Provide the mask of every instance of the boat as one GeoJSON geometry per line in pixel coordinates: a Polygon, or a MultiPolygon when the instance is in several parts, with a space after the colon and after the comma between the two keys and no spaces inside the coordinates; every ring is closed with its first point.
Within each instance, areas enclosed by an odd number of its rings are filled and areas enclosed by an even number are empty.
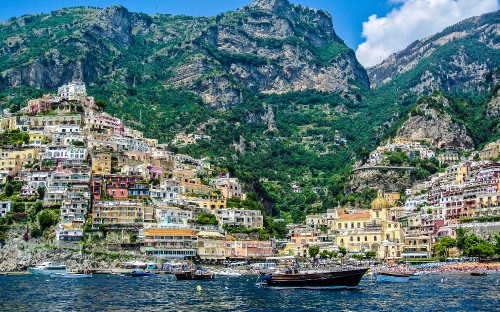
{"type": "Polygon", "coordinates": [[[471,272],[470,274],[473,276],[483,276],[487,275],[487,272],[471,272]]]}
{"type": "Polygon", "coordinates": [[[308,288],[312,289],[333,288],[344,288],[357,287],[363,276],[368,270],[368,268],[342,268],[334,270],[308,271],[301,271],[297,268],[290,267],[283,272],[266,274],[262,279],[264,285],[269,287],[290,288],[308,288]]]}
{"type": "Polygon", "coordinates": [[[232,270],[229,270],[225,269],[227,270],[222,270],[218,272],[214,273],[217,275],[224,276],[241,276],[241,273],[236,272],[232,270]]]}
{"type": "Polygon", "coordinates": [[[28,271],[34,274],[43,274],[62,273],[66,273],[66,266],[64,265],[58,265],[54,264],[51,262],[43,262],[35,266],[28,269],[28,271]]]}
{"type": "Polygon", "coordinates": [[[147,271],[139,270],[135,270],[127,274],[128,275],[134,277],[152,276],[156,276],[156,274],[147,271]]]}
{"type": "Polygon", "coordinates": [[[410,274],[393,272],[379,272],[375,274],[376,278],[376,282],[401,283],[408,282],[410,279],[410,274]]]}
{"type": "Polygon", "coordinates": [[[87,270],[83,273],[70,272],[64,273],[51,273],[50,275],[51,277],[60,278],[67,278],[71,279],[82,278],[92,278],[92,274],[90,270],[87,270]]]}
{"type": "Polygon", "coordinates": [[[213,279],[215,278],[215,274],[206,270],[202,269],[198,269],[194,270],[187,270],[174,273],[177,280],[202,280],[213,279]]]}

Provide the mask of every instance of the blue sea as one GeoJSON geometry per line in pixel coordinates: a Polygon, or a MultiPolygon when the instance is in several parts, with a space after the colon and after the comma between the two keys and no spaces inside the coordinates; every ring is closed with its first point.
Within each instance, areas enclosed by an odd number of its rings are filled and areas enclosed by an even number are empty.
{"type": "Polygon", "coordinates": [[[464,273],[443,274],[424,276],[420,279],[401,284],[380,284],[364,278],[356,290],[318,290],[292,289],[283,290],[269,289],[255,285],[257,276],[228,277],[217,277],[213,280],[201,281],[177,281],[173,275],[162,275],[154,277],[131,277],[116,275],[95,275],[90,279],[64,279],[41,275],[16,275],[0,276],[0,311],[203,311],[500,311],[500,274],[492,274],[485,276],[474,276],[464,273]]]}

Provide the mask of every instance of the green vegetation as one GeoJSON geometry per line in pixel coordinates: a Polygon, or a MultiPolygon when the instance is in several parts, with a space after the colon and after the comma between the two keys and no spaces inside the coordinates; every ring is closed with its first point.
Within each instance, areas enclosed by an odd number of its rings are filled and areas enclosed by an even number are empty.
{"type": "Polygon", "coordinates": [[[208,213],[202,212],[198,215],[196,223],[202,225],[218,225],[218,220],[217,220],[215,215],[208,213]]]}
{"type": "MultiPolygon", "coordinates": [[[[77,64],[88,64],[88,93],[96,98],[96,107],[121,118],[127,125],[142,131],[146,137],[157,138],[161,143],[168,142],[180,131],[191,133],[202,131],[212,138],[184,147],[171,146],[171,151],[221,159],[218,164],[240,180],[253,192],[252,199],[263,204],[259,207],[233,202],[229,206],[263,210],[265,226],[271,226],[269,235],[282,235],[284,226],[270,218],[275,217],[291,222],[301,222],[308,213],[322,212],[337,205],[348,203],[368,207],[375,190],[367,190],[360,194],[346,194],[344,188],[350,174],[350,168],[360,155],[364,157],[383,140],[393,135],[405,120],[408,112],[415,115],[422,114],[416,105],[420,95],[407,91],[421,82],[422,75],[427,71],[437,75],[453,67],[449,58],[456,50],[463,50],[469,58],[483,61],[489,69],[500,66],[500,52],[474,40],[456,40],[437,48],[437,52],[424,59],[411,70],[372,90],[364,86],[362,81],[349,81],[348,89],[341,93],[309,91],[280,94],[261,94],[244,86],[229,74],[232,65],[246,65],[250,68],[276,66],[281,60],[264,57],[252,51],[232,53],[217,46],[215,34],[222,29],[231,32],[252,43],[256,48],[281,49],[286,45],[306,49],[309,63],[318,66],[326,66],[354,53],[337,36],[318,46],[312,39],[319,31],[315,25],[302,20],[289,20],[294,33],[282,39],[253,37],[242,25],[250,18],[266,23],[271,13],[258,11],[240,11],[203,18],[183,16],[138,14],[133,17],[149,25],[154,22],[159,32],[135,32],[130,43],[122,43],[125,37],[100,33],[98,27],[92,28],[97,9],[82,7],[55,11],[49,14],[32,15],[10,20],[0,26],[0,41],[7,43],[0,50],[0,68],[18,70],[34,62],[46,67],[60,66],[71,69],[77,64]],[[201,80],[223,77],[242,98],[242,102],[218,111],[205,106],[199,96],[190,91],[202,87],[201,80]],[[187,87],[171,80],[179,64],[200,64],[209,69],[195,76],[196,84],[187,87]],[[268,123],[264,117],[270,109],[275,119],[268,123]],[[241,149],[233,148],[240,141],[241,149]]],[[[491,91],[462,91],[452,85],[447,90],[451,105],[438,108],[451,114],[453,120],[466,125],[477,146],[499,137],[498,117],[486,118],[486,104],[494,93],[492,77],[477,89],[491,91]]],[[[30,98],[36,98],[49,91],[54,92],[59,80],[54,79],[46,90],[37,90],[30,87],[6,88],[6,78],[0,75],[0,100],[15,112],[30,98]]],[[[389,158],[390,165],[407,165],[417,167],[412,173],[412,180],[421,180],[442,169],[435,160],[409,159],[397,153],[389,158]]],[[[4,144],[15,145],[27,142],[27,138],[18,133],[8,133],[0,137],[4,144]]],[[[52,167],[55,163],[45,161],[41,167],[52,167]]],[[[360,78],[364,70],[359,67],[360,78]]]]}
{"type": "Polygon", "coordinates": [[[319,246],[311,246],[308,248],[308,252],[310,256],[310,257],[314,259],[319,254],[320,250],[319,246]]]}

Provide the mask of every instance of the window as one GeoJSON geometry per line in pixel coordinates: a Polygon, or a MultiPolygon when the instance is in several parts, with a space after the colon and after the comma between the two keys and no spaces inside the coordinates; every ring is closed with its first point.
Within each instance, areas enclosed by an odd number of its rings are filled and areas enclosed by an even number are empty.
{"type": "Polygon", "coordinates": [[[375,235],[374,237],[374,241],[377,241],[377,237],[375,235]]]}

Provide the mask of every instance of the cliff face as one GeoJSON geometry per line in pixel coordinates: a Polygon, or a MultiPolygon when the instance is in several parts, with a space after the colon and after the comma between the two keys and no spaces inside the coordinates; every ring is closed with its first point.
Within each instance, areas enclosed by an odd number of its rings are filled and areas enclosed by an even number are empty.
{"type": "Polygon", "coordinates": [[[282,93],[291,91],[314,90],[337,92],[349,92],[352,84],[370,85],[365,70],[358,63],[353,53],[335,33],[330,15],[326,12],[290,4],[287,0],[262,1],[258,0],[245,7],[213,18],[163,15],[149,16],[130,12],[122,6],[115,6],[104,9],[78,8],[59,10],[46,15],[33,15],[7,21],[0,26],[0,39],[4,47],[0,49],[0,90],[15,86],[26,85],[44,89],[53,88],[71,80],[81,80],[89,85],[112,81],[124,90],[144,85],[160,85],[188,90],[200,95],[205,104],[216,109],[222,109],[242,103],[242,89],[265,93],[282,93]]]}
{"type": "Polygon", "coordinates": [[[454,121],[449,113],[445,110],[450,104],[448,99],[441,95],[435,95],[425,99],[410,112],[410,116],[403,125],[397,132],[397,137],[405,138],[409,138],[417,140],[424,140],[431,144],[431,146],[444,149],[449,149],[468,150],[474,147],[473,141],[468,131],[465,126],[454,121]]]}
{"type": "Polygon", "coordinates": [[[478,84],[482,82],[492,70],[500,65],[499,41],[498,36],[500,32],[500,12],[499,11],[476,17],[470,18],[446,29],[440,33],[415,42],[402,51],[394,54],[377,66],[367,69],[373,88],[394,80],[399,76],[406,75],[404,80],[405,86],[415,93],[420,93],[425,91],[440,90],[451,91],[461,89],[476,89],[478,84]]]}
{"type": "Polygon", "coordinates": [[[353,172],[350,176],[345,188],[345,193],[353,193],[360,192],[367,189],[383,190],[387,192],[398,192],[407,188],[412,184],[412,181],[409,172],[402,170],[389,169],[383,172],[377,169],[372,169],[368,170],[358,170],[353,172]]]}

